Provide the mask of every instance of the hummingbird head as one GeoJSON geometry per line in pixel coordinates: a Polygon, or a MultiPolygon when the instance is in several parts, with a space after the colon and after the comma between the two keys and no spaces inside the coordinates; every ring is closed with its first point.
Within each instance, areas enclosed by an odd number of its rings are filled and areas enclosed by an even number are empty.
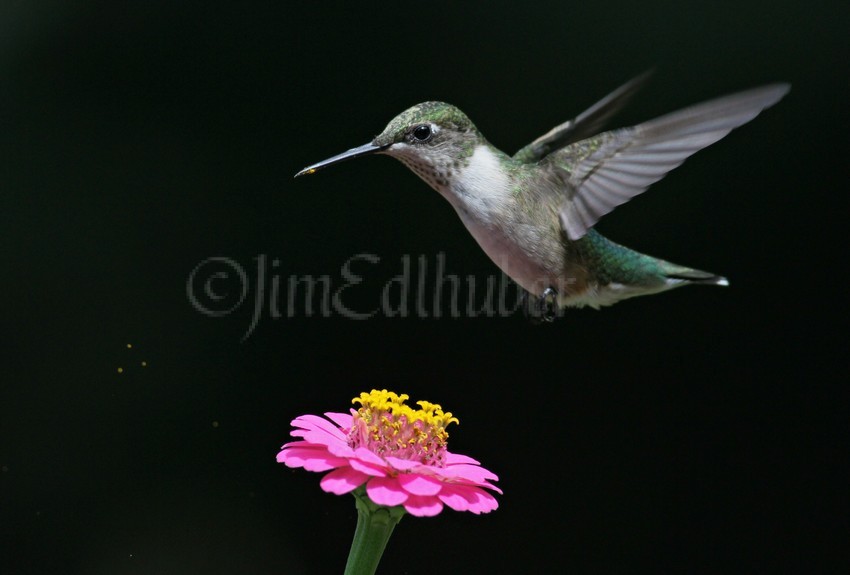
{"type": "Polygon", "coordinates": [[[296,176],[313,173],[318,170],[341,161],[369,154],[380,153],[395,157],[401,161],[430,185],[438,190],[446,187],[451,174],[463,166],[483,137],[465,114],[456,107],[446,103],[431,101],[418,104],[406,110],[391,120],[384,130],[369,143],[350,150],[301,170],[296,176]]]}
{"type": "Polygon", "coordinates": [[[460,168],[464,160],[471,155],[476,145],[481,139],[481,135],[466,115],[456,107],[446,103],[432,101],[415,105],[394,118],[381,133],[373,140],[373,144],[382,148],[382,152],[398,159],[435,189],[445,188],[452,173],[460,168]]]}

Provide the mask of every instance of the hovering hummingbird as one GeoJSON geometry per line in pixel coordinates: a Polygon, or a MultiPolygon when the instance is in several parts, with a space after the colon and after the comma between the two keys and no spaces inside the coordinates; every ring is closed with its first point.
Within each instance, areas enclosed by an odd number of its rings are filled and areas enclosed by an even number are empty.
{"type": "Polygon", "coordinates": [[[789,84],[774,84],[715,99],[630,127],[599,133],[605,122],[627,102],[648,77],[645,73],[622,86],[573,119],[559,125],[510,156],[491,145],[463,112],[448,103],[430,101],[415,105],[395,117],[371,142],[302,169],[295,177],[311,173],[341,161],[370,154],[385,154],[398,159],[450,202],[471,234],[494,263],[526,291],[535,296],[541,309],[549,309],[546,319],[565,306],[599,308],[630,297],[655,293],[690,284],[729,285],[724,277],[642,254],[609,240],[592,228],[601,217],[647,189],[695,152],[715,142],[780,100],[790,90],[789,84]]]}

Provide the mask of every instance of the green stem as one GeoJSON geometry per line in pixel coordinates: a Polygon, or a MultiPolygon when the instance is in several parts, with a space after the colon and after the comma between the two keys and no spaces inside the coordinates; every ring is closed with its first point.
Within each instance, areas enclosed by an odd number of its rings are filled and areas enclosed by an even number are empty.
{"type": "Polygon", "coordinates": [[[394,528],[405,512],[403,507],[399,506],[391,508],[377,505],[370,500],[362,488],[354,492],[358,514],[358,520],[344,575],[374,575],[384,550],[394,528]]]}

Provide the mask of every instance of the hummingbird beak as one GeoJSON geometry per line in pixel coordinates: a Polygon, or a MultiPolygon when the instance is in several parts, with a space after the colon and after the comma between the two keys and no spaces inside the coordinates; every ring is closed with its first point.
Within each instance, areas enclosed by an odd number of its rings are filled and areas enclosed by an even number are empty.
{"type": "Polygon", "coordinates": [[[366,155],[380,152],[388,148],[389,144],[381,146],[373,143],[368,143],[354,148],[325,160],[309,166],[298,172],[295,177],[307,174],[312,174],[318,170],[342,161],[366,155]]]}

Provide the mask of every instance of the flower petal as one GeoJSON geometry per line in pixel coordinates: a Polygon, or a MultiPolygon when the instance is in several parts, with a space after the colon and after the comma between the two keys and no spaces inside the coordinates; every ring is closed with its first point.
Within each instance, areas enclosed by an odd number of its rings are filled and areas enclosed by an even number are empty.
{"type": "Polygon", "coordinates": [[[384,477],[388,474],[385,470],[386,465],[377,466],[373,464],[366,463],[356,458],[353,458],[345,460],[351,467],[369,476],[384,477]]]}
{"type": "Polygon", "coordinates": [[[451,508],[458,511],[470,511],[476,514],[485,513],[496,509],[498,504],[495,498],[484,490],[474,486],[461,485],[457,484],[446,484],[443,490],[438,497],[440,500],[451,508]]]}
{"type": "Polygon", "coordinates": [[[404,504],[405,509],[414,516],[425,517],[434,516],[440,513],[443,508],[443,504],[438,498],[431,496],[421,496],[411,495],[404,504]]]}
{"type": "Polygon", "coordinates": [[[401,471],[409,471],[421,467],[428,467],[419,462],[411,460],[403,459],[392,456],[385,456],[384,459],[387,462],[395,469],[401,471]]]}
{"type": "Polygon", "coordinates": [[[468,511],[471,502],[471,497],[466,496],[465,490],[469,488],[465,486],[459,486],[464,489],[458,490],[456,485],[452,485],[443,490],[439,495],[439,500],[446,504],[452,509],[458,511],[468,511]]]}
{"type": "Polygon", "coordinates": [[[292,421],[292,425],[299,428],[291,431],[290,435],[294,437],[300,437],[308,441],[325,445],[347,445],[347,439],[344,433],[330,421],[314,415],[303,415],[292,421]]]}
{"type": "Polygon", "coordinates": [[[355,453],[354,450],[345,443],[340,442],[326,446],[329,452],[336,456],[341,457],[349,458],[354,457],[355,453]]]}
{"type": "Polygon", "coordinates": [[[327,449],[321,446],[313,446],[308,444],[308,446],[299,446],[286,448],[277,454],[277,461],[291,468],[302,467],[309,471],[325,471],[347,465],[349,460],[344,458],[338,458],[328,453],[327,449]]]}
{"type": "Polygon", "coordinates": [[[503,492],[500,488],[494,485],[489,482],[483,482],[479,484],[476,484],[476,487],[485,487],[500,494],[504,493],[503,492]]]}
{"type": "Polygon", "coordinates": [[[353,424],[353,416],[349,413],[327,412],[323,415],[335,423],[338,427],[346,430],[351,428],[353,424]]]}
{"type": "Polygon", "coordinates": [[[330,472],[324,476],[320,482],[321,488],[325,491],[339,495],[351,492],[365,482],[369,477],[359,472],[348,467],[343,467],[330,472]]]}
{"type": "Polygon", "coordinates": [[[381,457],[372,451],[364,447],[360,447],[354,450],[354,456],[355,456],[362,461],[378,466],[385,467],[386,465],[385,459],[381,457]]]}
{"type": "Polygon", "coordinates": [[[404,503],[411,496],[401,488],[396,478],[390,477],[375,477],[370,479],[366,486],[366,491],[369,498],[376,504],[391,507],[404,503]]]}
{"type": "Polygon", "coordinates": [[[292,447],[303,447],[312,446],[318,449],[326,449],[325,446],[317,445],[307,441],[301,440],[297,440],[295,441],[291,441],[286,443],[282,445],[281,449],[286,449],[292,447]]]}
{"type": "Polygon", "coordinates": [[[459,464],[463,463],[476,465],[480,465],[480,462],[470,457],[465,455],[452,453],[447,451],[445,456],[446,465],[452,465],[459,464]]]}
{"type": "Polygon", "coordinates": [[[411,494],[421,496],[433,496],[440,492],[443,482],[435,478],[418,474],[409,473],[411,474],[402,474],[397,477],[399,483],[404,490],[411,494]]]}
{"type": "Polygon", "coordinates": [[[291,423],[294,427],[311,430],[322,430],[326,432],[337,439],[344,440],[346,439],[345,433],[336,425],[332,422],[320,416],[309,414],[305,414],[294,419],[291,423]]]}
{"type": "Polygon", "coordinates": [[[478,488],[475,492],[476,497],[476,501],[469,506],[469,511],[476,514],[487,513],[498,508],[498,503],[494,496],[488,492],[478,488]]]}
{"type": "Polygon", "coordinates": [[[477,483],[482,483],[491,480],[498,480],[497,476],[488,470],[477,465],[462,464],[458,464],[437,469],[437,474],[443,477],[457,479],[462,479],[477,483]]]}

